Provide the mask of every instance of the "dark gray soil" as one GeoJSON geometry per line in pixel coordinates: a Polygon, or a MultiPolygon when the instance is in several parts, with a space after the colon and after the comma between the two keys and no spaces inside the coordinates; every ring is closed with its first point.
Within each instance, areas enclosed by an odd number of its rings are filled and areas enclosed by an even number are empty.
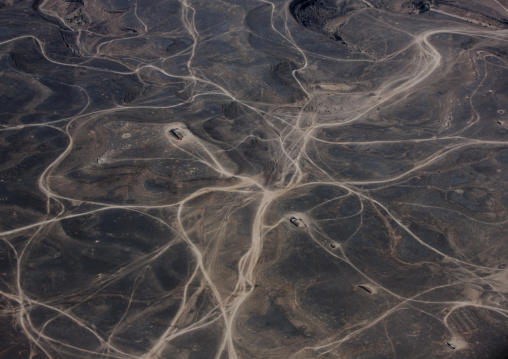
{"type": "Polygon", "coordinates": [[[282,1],[234,0],[110,0],[0,0],[0,359],[44,358],[63,359],[254,359],[367,358],[506,359],[508,351],[508,38],[508,3],[504,0],[304,0],[282,1]]]}

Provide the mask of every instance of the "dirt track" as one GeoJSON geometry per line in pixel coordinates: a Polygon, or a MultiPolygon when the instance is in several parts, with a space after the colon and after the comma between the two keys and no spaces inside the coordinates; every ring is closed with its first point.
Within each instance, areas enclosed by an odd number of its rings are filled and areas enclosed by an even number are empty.
{"type": "Polygon", "coordinates": [[[508,2],[499,0],[489,2],[421,1],[244,1],[240,2],[144,1],[110,2],[38,0],[4,2],[0,9],[1,98],[0,249],[1,358],[348,358],[504,358],[508,345],[508,246],[504,236],[507,230],[508,108],[508,2]],[[292,225],[291,218],[301,219],[305,226],[292,225]]]}

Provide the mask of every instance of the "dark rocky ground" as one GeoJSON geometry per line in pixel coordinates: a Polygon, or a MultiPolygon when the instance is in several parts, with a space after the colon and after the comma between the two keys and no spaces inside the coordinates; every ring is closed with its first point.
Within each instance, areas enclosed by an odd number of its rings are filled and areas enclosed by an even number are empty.
{"type": "Polygon", "coordinates": [[[217,358],[462,358],[506,359],[508,351],[508,244],[506,237],[508,214],[508,1],[478,1],[327,0],[255,1],[1,0],[0,13],[0,358],[217,358]]]}

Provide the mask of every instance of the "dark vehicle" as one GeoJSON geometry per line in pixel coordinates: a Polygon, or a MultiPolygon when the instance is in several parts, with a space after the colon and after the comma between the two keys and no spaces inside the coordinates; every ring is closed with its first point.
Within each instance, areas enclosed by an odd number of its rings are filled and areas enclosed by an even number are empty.
{"type": "Polygon", "coordinates": [[[306,227],[306,225],[301,218],[292,217],[291,216],[290,221],[294,226],[299,227],[306,227]]]}
{"type": "Polygon", "coordinates": [[[183,135],[178,131],[175,129],[171,129],[170,132],[176,139],[181,140],[183,139],[183,135]]]}
{"type": "Polygon", "coordinates": [[[454,344],[448,343],[446,344],[452,349],[456,349],[456,346],[454,344]]]}

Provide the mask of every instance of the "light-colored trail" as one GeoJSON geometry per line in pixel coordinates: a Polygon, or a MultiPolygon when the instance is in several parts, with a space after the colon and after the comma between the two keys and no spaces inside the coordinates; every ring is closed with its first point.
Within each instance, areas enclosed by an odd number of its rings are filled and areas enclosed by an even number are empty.
{"type": "MultiPolygon", "coordinates": [[[[508,317],[506,289],[496,281],[498,266],[481,265],[468,258],[451,255],[433,246],[416,234],[405,221],[367,189],[398,184],[444,161],[459,152],[471,148],[498,148],[508,146],[508,141],[475,138],[466,134],[484,120],[474,101],[482,95],[483,87],[490,75],[486,60],[481,70],[483,75],[468,99],[472,117],[466,125],[454,133],[422,138],[393,139],[372,136],[372,140],[350,141],[319,138],[321,130],[347,129],[360,123],[382,106],[397,106],[446,73],[450,60],[433,45],[433,37],[442,34],[465,35],[484,41],[508,43],[506,30],[473,29],[463,25],[445,26],[413,35],[405,31],[412,39],[400,49],[377,58],[365,55],[365,59],[339,59],[306,50],[293,33],[295,24],[287,7],[267,0],[258,3],[268,5],[270,30],[280,38],[280,48],[286,49],[299,58],[290,78],[305,98],[293,103],[275,105],[241,98],[230,85],[215,80],[198,66],[200,46],[219,37],[203,36],[199,16],[201,3],[189,0],[178,0],[181,29],[192,43],[170,56],[161,57],[160,61],[148,61],[131,55],[137,65],[109,55],[106,51],[110,45],[120,45],[127,39],[115,38],[97,42],[90,54],[82,43],[84,36],[104,37],[91,30],[84,30],[77,39],[81,56],[79,61],[67,63],[51,55],[48,44],[35,34],[18,36],[0,42],[0,50],[29,38],[48,63],[54,66],[118,76],[135,75],[145,85],[152,74],[184,84],[181,92],[189,94],[168,105],[164,100],[135,105],[112,104],[109,108],[94,111],[94,102],[83,86],[77,86],[86,99],[78,113],[45,123],[1,125],[0,132],[5,133],[29,128],[46,127],[60,131],[69,141],[55,159],[44,168],[37,181],[37,189],[46,198],[46,213],[34,222],[0,232],[1,240],[14,255],[15,284],[8,290],[1,289],[0,295],[15,304],[8,311],[14,313],[18,324],[32,345],[52,359],[54,352],[72,350],[85,357],[156,359],[166,357],[176,341],[212,327],[221,329],[216,349],[209,357],[235,359],[243,358],[238,339],[238,318],[250,303],[261,268],[265,237],[271,232],[288,225],[288,213],[274,213],[273,208],[295,193],[305,193],[318,186],[342,189],[346,194],[324,201],[307,210],[307,214],[344,197],[354,197],[360,204],[359,211],[340,220],[360,219],[353,233],[341,244],[319,226],[334,219],[317,220],[301,231],[320,248],[322,255],[344,263],[360,277],[395,303],[367,323],[356,322],[349,329],[292,349],[288,357],[296,357],[309,350],[323,355],[337,351],[344,344],[403,310],[423,310],[424,306],[439,305],[449,308],[448,314],[434,317],[453,335],[459,335],[448,322],[453,312],[465,307],[480,308],[508,317]],[[145,110],[179,111],[187,106],[204,103],[209,99],[236,103],[244,110],[260,118],[270,135],[260,141],[273,151],[274,170],[267,181],[261,174],[250,175],[232,170],[230,165],[223,162],[224,151],[199,136],[192,136],[192,142],[166,143],[172,151],[208,169],[222,179],[231,179],[231,184],[221,186],[205,185],[175,202],[158,204],[145,203],[118,205],[103,201],[85,200],[77,195],[63,195],[51,180],[62,175],[61,169],[76,148],[77,137],[82,129],[106,116],[145,110]],[[135,319],[141,320],[151,307],[136,314],[136,300],[142,281],[155,263],[174,248],[174,242],[168,242],[124,264],[104,277],[47,301],[40,300],[26,290],[24,278],[33,248],[48,229],[66,220],[102,215],[109,211],[135,213],[160,225],[175,237],[175,243],[184,243],[193,260],[183,282],[164,298],[174,296],[178,301],[177,309],[143,353],[132,354],[124,349],[118,339],[135,319]],[[430,299],[433,292],[464,286],[463,280],[455,279],[446,284],[424,287],[417,294],[406,296],[377,280],[375,275],[367,273],[348,254],[349,241],[360,233],[365,225],[367,209],[373,209],[377,217],[408,235],[413,241],[452,266],[446,269],[469,279],[470,285],[491,287],[492,303],[442,298],[430,299]],[[415,54],[404,66],[393,70],[374,91],[376,100],[370,99],[369,92],[353,94],[363,99],[359,104],[336,115],[320,116],[318,111],[307,111],[311,105],[329,95],[341,95],[340,92],[318,90],[304,81],[302,75],[316,66],[313,62],[324,59],[337,63],[365,62],[374,65],[393,61],[407,52],[415,54]],[[193,232],[200,223],[189,225],[190,213],[202,199],[212,194],[223,195],[234,194],[243,199],[241,206],[251,208],[247,247],[236,260],[234,283],[227,286],[217,277],[222,242],[237,233],[229,233],[228,220],[220,223],[214,231],[202,232],[207,245],[198,244],[193,232]],[[428,144],[435,144],[434,151],[423,156],[406,171],[379,178],[348,180],[323,160],[316,144],[341,146],[355,148],[403,144],[428,144]],[[134,273],[134,283],[124,295],[127,304],[109,333],[105,334],[72,311],[80,305],[120,280],[134,273]],[[65,318],[91,335],[100,344],[96,352],[51,336],[48,329],[58,318],[65,318]],[[42,307],[54,314],[41,326],[34,325],[30,312],[42,307]],[[92,65],[94,59],[106,59],[125,67],[126,71],[98,68],[92,65]],[[186,74],[172,73],[167,65],[181,55],[186,74]],[[91,210],[71,212],[66,203],[97,206],[91,210]],[[198,315],[201,297],[210,298],[210,307],[198,315]],[[65,301],[78,294],[83,298],[67,308],[65,301]],[[51,214],[54,203],[58,205],[57,215],[51,214]],[[28,237],[19,245],[21,236],[28,237]],[[280,109],[292,110],[284,113],[280,109]]],[[[148,39],[154,29],[139,13],[142,2],[136,2],[132,12],[142,32],[128,39],[148,39]]],[[[145,163],[166,157],[124,157],[120,154],[113,164],[137,160],[145,163]]],[[[230,147],[237,150],[250,139],[260,137],[251,132],[230,147]]],[[[469,220],[486,225],[502,227],[507,221],[487,222],[470,216],[469,220]]],[[[221,204],[232,219],[239,212],[230,203],[221,204]]],[[[65,24],[65,18],[48,10],[48,14],[65,24]]],[[[236,25],[233,29],[261,37],[249,30],[236,25]]],[[[221,39],[234,35],[232,30],[220,34],[221,39]]],[[[493,1],[508,14],[508,10],[499,0],[493,1]]],[[[420,204],[412,204],[425,209],[437,208],[420,204]]],[[[396,202],[400,205],[412,205],[407,202],[396,202]]]]}

